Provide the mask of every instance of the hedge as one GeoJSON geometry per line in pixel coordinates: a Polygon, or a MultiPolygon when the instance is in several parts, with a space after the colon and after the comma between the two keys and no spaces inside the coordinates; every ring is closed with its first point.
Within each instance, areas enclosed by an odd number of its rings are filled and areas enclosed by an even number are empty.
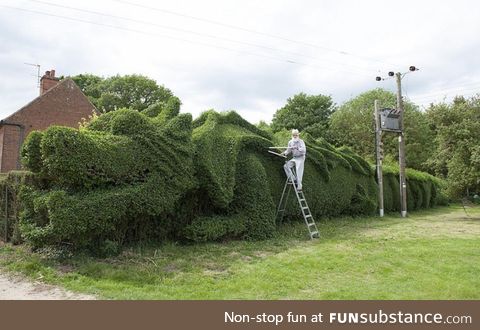
{"type": "MultiPolygon", "coordinates": [[[[160,240],[170,238],[198,241],[219,240],[231,238],[250,239],[263,239],[273,235],[278,224],[274,214],[286,179],[283,169],[284,160],[266,152],[271,145],[285,145],[291,134],[285,131],[273,135],[247,122],[234,112],[220,113],[210,110],[192,122],[190,115],[178,114],[180,103],[172,101],[170,105],[159,104],[140,113],[133,110],[123,109],[101,115],[78,130],[64,127],[52,127],[43,132],[34,132],[27,139],[22,151],[23,163],[39,179],[23,187],[21,193],[23,204],[20,227],[23,237],[35,248],[54,246],[102,251],[118,247],[126,242],[144,239],[160,240]]],[[[317,140],[306,134],[302,134],[308,148],[304,179],[304,191],[315,218],[351,215],[372,214],[377,206],[377,190],[374,171],[370,164],[347,148],[336,148],[321,139],[317,140]]],[[[409,209],[432,207],[440,200],[440,181],[423,173],[408,171],[409,209]]],[[[398,210],[398,183],[394,169],[385,169],[385,210],[398,210]]],[[[283,221],[297,221],[302,218],[292,194],[283,221]]]]}
{"type": "MultiPolygon", "coordinates": [[[[433,207],[437,205],[446,205],[448,200],[444,192],[444,182],[441,180],[427,173],[418,171],[411,169],[406,169],[407,193],[407,209],[410,210],[433,207]]],[[[399,168],[391,166],[383,166],[384,188],[384,206],[386,211],[400,211],[400,188],[398,179],[399,175],[399,168]]]]}
{"type": "MultiPolygon", "coordinates": [[[[193,140],[196,148],[196,166],[200,187],[205,193],[200,201],[203,212],[187,229],[189,238],[203,240],[207,237],[211,239],[220,239],[224,237],[261,238],[270,236],[275,230],[275,210],[286,179],[283,169],[282,159],[268,153],[268,147],[274,145],[285,145],[289,136],[289,132],[281,132],[274,136],[254,128],[234,112],[220,114],[209,110],[194,122],[193,140]],[[233,227],[231,217],[236,219],[237,224],[233,227]]],[[[305,134],[304,138],[308,146],[304,191],[315,217],[332,216],[343,214],[371,214],[376,208],[376,186],[370,165],[349,150],[337,150],[322,140],[317,141],[305,134]]],[[[285,221],[298,219],[299,209],[291,195],[286,214],[285,221]]]]}
{"type": "Polygon", "coordinates": [[[10,241],[15,244],[21,243],[22,241],[19,226],[19,220],[21,209],[21,202],[20,193],[21,189],[27,185],[32,185],[35,180],[34,176],[31,172],[25,171],[11,171],[0,176],[0,240],[6,241],[10,241]]]}
{"type": "Polygon", "coordinates": [[[48,183],[45,187],[31,185],[25,188],[22,197],[24,205],[20,228],[25,239],[36,248],[59,245],[79,249],[97,247],[108,241],[121,245],[124,241],[169,234],[157,227],[164,225],[162,221],[175,211],[183,197],[196,186],[192,157],[193,147],[191,140],[192,123],[191,116],[187,114],[178,115],[163,125],[156,124],[153,119],[135,111],[124,109],[98,117],[84,128],[79,130],[63,127],[51,127],[42,133],[40,144],[36,139],[28,139],[23,148],[24,164],[48,183]],[[31,156],[41,154],[39,166],[28,166],[34,162],[31,156]]]}

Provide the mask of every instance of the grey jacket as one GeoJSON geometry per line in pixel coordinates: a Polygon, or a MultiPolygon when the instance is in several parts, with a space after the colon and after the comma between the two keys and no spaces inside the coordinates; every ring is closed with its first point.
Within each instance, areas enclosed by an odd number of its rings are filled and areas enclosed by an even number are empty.
{"type": "Polygon", "coordinates": [[[294,158],[300,157],[304,157],[306,154],[306,146],[303,140],[301,139],[297,140],[299,141],[294,141],[293,139],[288,142],[288,147],[285,152],[286,155],[292,153],[294,158]]]}

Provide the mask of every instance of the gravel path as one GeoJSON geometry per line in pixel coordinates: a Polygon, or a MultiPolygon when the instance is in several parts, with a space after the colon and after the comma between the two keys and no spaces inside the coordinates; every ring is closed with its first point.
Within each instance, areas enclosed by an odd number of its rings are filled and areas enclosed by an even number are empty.
{"type": "Polygon", "coordinates": [[[94,296],[74,293],[65,290],[61,288],[39,282],[32,282],[20,276],[0,273],[0,300],[92,300],[96,299],[94,296]]]}

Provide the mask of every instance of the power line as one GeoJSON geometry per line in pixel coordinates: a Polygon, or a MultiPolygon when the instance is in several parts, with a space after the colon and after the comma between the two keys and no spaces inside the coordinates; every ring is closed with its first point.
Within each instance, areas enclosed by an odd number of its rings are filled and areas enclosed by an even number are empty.
{"type": "MultiPolygon", "coordinates": [[[[480,81],[473,81],[475,82],[461,83],[456,86],[458,86],[463,87],[473,85],[479,85],[480,83],[480,81]]],[[[447,86],[444,83],[443,87],[447,86]]],[[[451,85],[452,82],[448,83],[451,85]]],[[[441,85],[440,87],[442,87],[441,85]]]]}
{"type": "Polygon", "coordinates": [[[211,24],[255,34],[277,39],[314,48],[336,53],[346,56],[350,56],[355,57],[372,62],[382,63],[390,66],[396,66],[396,65],[366,56],[354,54],[352,53],[315,44],[305,42],[277,35],[267,33],[239,26],[228,24],[221,22],[199,17],[180,13],[156,7],[149,6],[123,0],[113,0],[113,1],[128,5],[150,10],[152,10],[180,17],[186,18],[211,24]]]}
{"type": "Polygon", "coordinates": [[[424,105],[427,104],[425,103],[432,104],[440,102],[444,102],[448,99],[452,99],[457,96],[460,96],[468,98],[469,97],[473,97],[479,95],[480,95],[480,93],[476,92],[471,92],[469,93],[465,93],[461,95],[457,95],[453,96],[454,95],[449,96],[445,95],[442,97],[442,100],[437,100],[439,97],[428,99],[427,99],[423,101],[419,101],[414,99],[412,100],[411,101],[415,103],[419,103],[425,108],[427,108],[428,107],[424,105]]]}
{"type": "Polygon", "coordinates": [[[464,97],[466,98],[478,95],[480,95],[478,92],[468,92],[470,93],[465,93],[453,95],[442,95],[425,99],[421,100],[414,99],[410,99],[410,101],[414,103],[423,105],[429,103],[427,104],[442,102],[446,101],[448,99],[452,99],[458,96],[459,97],[464,97]]]}
{"type": "Polygon", "coordinates": [[[439,89],[435,91],[427,93],[421,94],[412,98],[409,97],[409,99],[414,101],[421,102],[426,102],[423,100],[437,99],[440,95],[445,97],[449,94],[454,94],[458,95],[473,90],[477,90],[479,91],[472,94],[480,93],[480,82],[476,82],[472,82],[460,84],[455,87],[452,87],[444,89],[439,89]],[[470,88],[464,88],[468,86],[470,88]]]}
{"type": "Polygon", "coordinates": [[[318,61],[328,62],[342,66],[346,66],[364,71],[363,73],[371,71],[362,67],[354,65],[318,58],[318,57],[296,52],[286,50],[254,43],[227,38],[185,29],[169,26],[147,21],[135,19],[123,16],[119,16],[80,8],[57,4],[45,1],[35,0],[27,0],[27,1],[54,7],[67,9],[85,13],[127,21],[142,24],[175,31],[210,38],[217,40],[221,40],[235,43],[259,48],[272,51],[282,52],[286,54],[308,58],[318,61]]]}
{"type": "Polygon", "coordinates": [[[472,91],[474,90],[480,93],[480,86],[473,87],[469,88],[464,88],[460,87],[449,89],[444,90],[426,94],[421,94],[421,95],[417,97],[413,97],[414,100],[419,100],[436,98],[436,97],[450,94],[454,94],[458,95],[462,93],[472,91]]]}
{"type": "Polygon", "coordinates": [[[356,72],[343,69],[334,69],[328,66],[319,66],[273,56],[255,53],[243,50],[234,49],[217,45],[186,39],[155,33],[147,31],[134,29],[120,26],[96,22],[55,14],[34,10],[15,7],[0,5],[0,7],[41,15],[73,21],[116,29],[151,36],[159,37],[200,45],[207,47],[213,47],[213,48],[225,50],[263,58],[278,61],[284,63],[289,63],[304,66],[318,68],[325,70],[342,71],[363,76],[367,76],[367,74],[363,74],[356,72]]]}
{"type": "Polygon", "coordinates": [[[466,88],[464,87],[473,86],[468,88],[467,89],[467,90],[479,88],[480,90],[480,82],[471,82],[473,83],[462,84],[455,87],[437,90],[432,92],[421,94],[420,94],[418,98],[422,98],[431,96],[432,95],[436,95],[444,93],[455,92],[458,90],[462,91],[466,88]]]}

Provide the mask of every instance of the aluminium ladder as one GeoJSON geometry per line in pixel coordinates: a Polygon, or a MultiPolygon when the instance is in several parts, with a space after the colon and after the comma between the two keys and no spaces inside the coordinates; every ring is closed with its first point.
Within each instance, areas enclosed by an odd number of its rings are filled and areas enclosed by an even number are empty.
{"type": "Polygon", "coordinates": [[[309,208],[305,197],[303,191],[298,191],[295,184],[296,180],[294,175],[290,169],[291,176],[287,177],[280,201],[278,205],[276,216],[277,222],[282,220],[287,206],[288,198],[292,186],[297,198],[299,205],[310,235],[311,239],[315,238],[319,238],[319,232],[315,222],[309,208]]]}

